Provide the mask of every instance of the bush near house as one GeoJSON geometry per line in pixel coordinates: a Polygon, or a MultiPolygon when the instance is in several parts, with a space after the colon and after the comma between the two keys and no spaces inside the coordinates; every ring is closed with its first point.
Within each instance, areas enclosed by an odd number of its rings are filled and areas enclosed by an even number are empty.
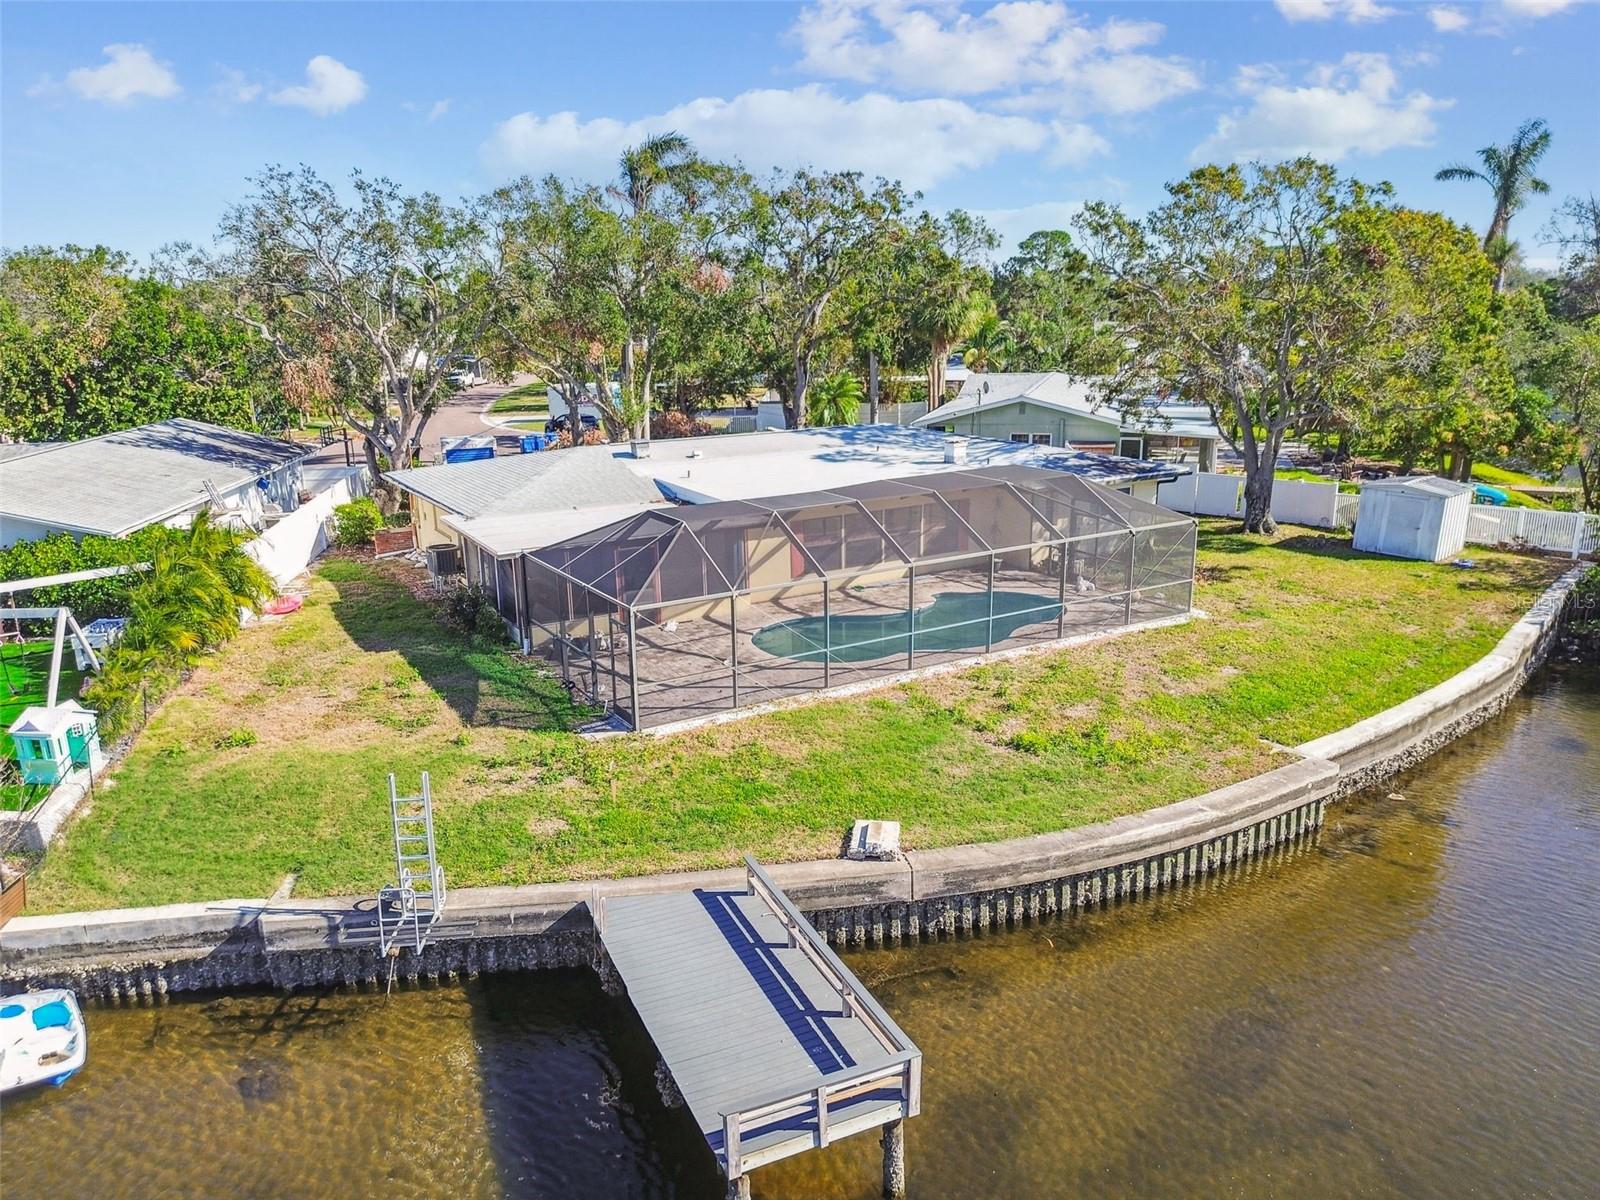
{"type": "MultiPolygon", "coordinates": [[[[21,541],[0,551],[0,580],[11,581],[65,574],[94,568],[147,562],[169,532],[164,527],[154,526],[122,538],[88,534],[79,539],[64,531],[33,541],[21,541]]],[[[127,616],[128,594],[138,577],[131,574],[30,590],[24,603],[35,607],[68,606],[81,624],[104,616],[127,616]]]]}
{"type": "Polygon", "coordinates": [[[385,526],[384,515],[375,501],[367,497],[360,497],[347,503],[334,507],[335,539],[340,546],[357,546],[370,544],[377,530],[385,526]]]}

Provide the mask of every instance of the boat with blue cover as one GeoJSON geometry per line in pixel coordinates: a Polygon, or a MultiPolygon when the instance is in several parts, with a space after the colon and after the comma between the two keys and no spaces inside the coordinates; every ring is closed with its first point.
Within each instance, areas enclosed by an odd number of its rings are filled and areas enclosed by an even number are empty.
{"type": "Polygon", "coordinates": [[[85,1064],[87,1049],[87,1033],[74,993],[59,989],[0,997],[0,1094],[46,1083],[59,1087],[85,1064]]]}

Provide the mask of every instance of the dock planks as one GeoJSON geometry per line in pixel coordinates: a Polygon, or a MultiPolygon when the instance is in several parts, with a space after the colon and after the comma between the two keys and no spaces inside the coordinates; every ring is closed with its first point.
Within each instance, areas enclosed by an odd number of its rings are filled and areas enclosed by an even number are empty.
{"type": "Polygon", "coordinates": [[[914,1114],[919,1102],[920,1054],[753,861],[750,891],[712,890],[605,898],[601,923],[603,944],[693,1117],[730,1180],[758,1165],[914,1114]]]}

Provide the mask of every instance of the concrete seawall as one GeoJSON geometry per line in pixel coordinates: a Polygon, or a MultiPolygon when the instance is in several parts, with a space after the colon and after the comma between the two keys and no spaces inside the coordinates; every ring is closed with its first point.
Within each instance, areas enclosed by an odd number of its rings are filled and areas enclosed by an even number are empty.
{"type": "MultiPolygon", "coordinates": [[[[1197,882],[1271,854],[1292,853],[1323,821],[1326,805],[1410,766],[1499,712],[1549,654],[1573,587],[1586,568],[1578,568],[1553,585],[1484,658],[1443,683],[1383,713],[1296,748],[1293,760],[1267,773],[1172,805],[1088,827],[998,842],[912,852],[888,864],[826,860],[773,866],[773,877],[836,946],[864,946],[979,933],[1197,882]]],[[[371,898],[277,902],[253,899],[17,918],[0,933],[0,986],[71,986],[84,995],[115,999],[219,988],[381,984],[389,971],[370,944],[371,898]]],[[[743,889],[742,869],[522,887],[454,889],[438,940],[421,955],[403,954],[396,967],[401,980],[475,975],[482,972],[594,965],[596,957],[590,898],[692,888],[743,889]]]]}

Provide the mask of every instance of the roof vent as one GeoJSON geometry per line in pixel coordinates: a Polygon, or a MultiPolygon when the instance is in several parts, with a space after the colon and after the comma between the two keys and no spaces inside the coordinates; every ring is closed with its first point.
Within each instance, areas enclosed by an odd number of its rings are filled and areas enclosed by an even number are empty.
{"type": "Polygon", "coordinates": [[[946,464],[966,464],[968,456],[968,447],[965,439],[954,437],[945,438],[945,453],[944,460],[946,464]]]}

